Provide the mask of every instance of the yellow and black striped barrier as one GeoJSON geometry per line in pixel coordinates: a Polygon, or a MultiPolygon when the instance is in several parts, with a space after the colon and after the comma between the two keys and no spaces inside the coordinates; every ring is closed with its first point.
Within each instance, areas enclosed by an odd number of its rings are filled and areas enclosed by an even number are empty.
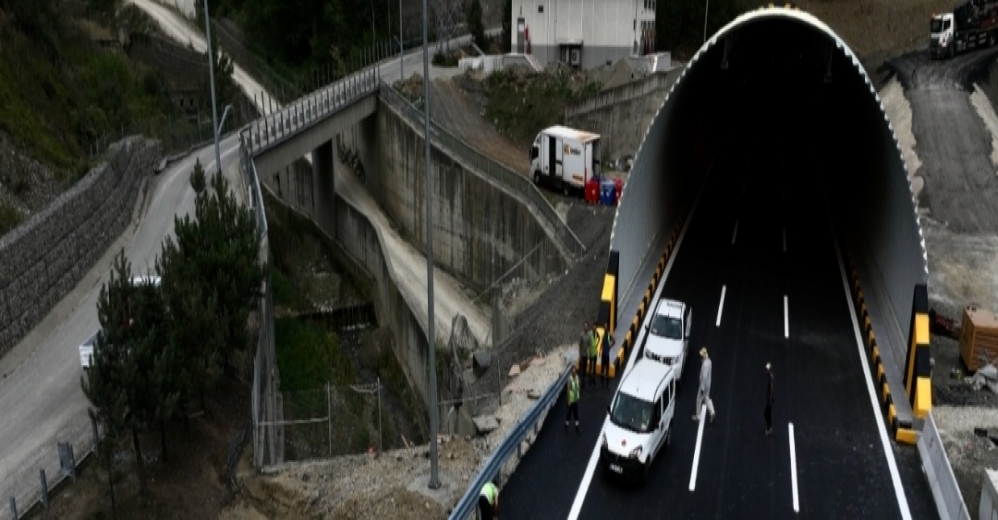
{"type": "MultiPolygon", "coordinates": [[[[671,234],[667,245],[657,264],[651,280],[643,295],[637,313],[632,319],[625,335],[620,343],[621,347],[610,368],[610,377],[615,377],[624,365],[636,341],[641,323],[647,310],[652,306],[652,300],[664,273],[666,265],[674,250],[686,218],[686,209],[679,214],[679,219],[671,234]]],[[[619,270],[619,252],[611,250],[601,295],[600,305],[597,321],[598,326],[597,331],[598,337],[602,339],[604,332],[603,324],[608,324],[611,330],[616,330],[617,326],[618,293],[617,278],[619,270]]],[[[600,364],[601,355],[597,359],[597,370],[601,369],[600,364]]]]}
{"type": "Polygon", "coordinates": [[[911,403],[914,417],[924,420],[932,406],[931,372],[930,353],[930,330],[927,288],[925,284],[918,284],[915,288],[912,306],[912,311],[909,326],[909,340],[904,381],[908,398],[911,403]]]}
{"type": "MultiPolygon", "coordinates": [[[[852,293],[864,341],[872,362],[871,368],[873,373],[878,396],[892,432],[896,441],[914,445],[917,440],[917,433],[913,428],[910,420],[900,420],[897,414],[893,396],[890,389],[881,355],[880,348],[876,340],[871,319],[860,283],[860,279],[851,255],[847,252],[846,261],[849,272],[852,293]]],[[[924,387],[924,391],[928,393],[931,400],[931,384],[926,375],[924,387]]],[[[925,361],[928,365],[928,344],[926,338],[925,351],[925,361]]],[[[913,411],[917,407],[911,392],[908,400],[912,402],[913,411]]],[[[916,295],[916,309],[919,287],[925,288],[924,284],[920,284],[915,287],[916,295]]],[[[913,327],[918,320],[914,311],[912,318],[913,327]]],[[[925,318],[926,335],[928,332],[928,319],[926,313],[925,318]]],[[[915,359],[910,351],[909,360],[915,359]]],[[[909,351],[913,350],[909,345],[909,351]]]]}

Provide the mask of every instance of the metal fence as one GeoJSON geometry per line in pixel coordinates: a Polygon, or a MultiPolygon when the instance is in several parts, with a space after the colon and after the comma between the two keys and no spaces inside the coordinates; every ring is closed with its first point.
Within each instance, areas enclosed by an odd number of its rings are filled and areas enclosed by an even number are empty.
{"type": "MultiPolygon", "coordinates": [[[[585,253],[586,248],[567,224],[559,216],[550,203],[529,179],[510,168],[488,157],[460,138],[452,134],[431,119],[430,128],[432,141],[442,148],[448,155],[463,162],[471,169],[484,175],[487,180],[496,184],[529,206],[542,224],[553,235],[556,245],[572,259],[577,259],[585,253]]],[[[381,82],[380,98],[412,124],[421,134],[424,123],[423,112],[390,85],[381,82]]]]}
{"type": "Polygon", "coordinates": [[[449,520],[466,520],[474,517],[479,493],[483,485],[489,481],[495,481],[499,487],[513,474],[520,459],[524,454],[522,446],[528,436],[537,434],[550,410],[557,402],[558,397],[567,380],[571,366],[570,364],[508,433],[486,461],[450,514],[449,520]]]}
{"type": "Polygon", "coordinates": [[[88,418],[77,422],[61,434],[66,441],[56,441],[55,451],[45,450],[37,460],[38,480],[34,482],[37,486],[23,486],[20,491],[12,491],[7,502],[7,507],[0,507],[0,520],[17,519],[48,508],[50,496],[63,485],[76,480],[79,468],[94,454],[98,445],[101,433],[96,422],[88,418]]]}
{"type": "Polygon", "coordinates": [[[255,155],[292,137],[318,120],[352,103],[359,97],[377,92],[379,72],[376,67],[352,75],[305,96],[253,122],[243,131],[246,137],[243,142],[248,148],[250,154],[255,155]]]}
{"type": "Polygon", "coordinates": [[[298,462],[330,458],[342,455],[382,450],[386,443],[392,448],[396,435],[393,422],[382,402],[383,387],[378,379],[377,383],[366,385],[332,386],[327,384],[324,388],[295,392],[281,392],[278,398],[284,418],[274,423],[284,431],[283,444],[283,461],[298,462]]]}

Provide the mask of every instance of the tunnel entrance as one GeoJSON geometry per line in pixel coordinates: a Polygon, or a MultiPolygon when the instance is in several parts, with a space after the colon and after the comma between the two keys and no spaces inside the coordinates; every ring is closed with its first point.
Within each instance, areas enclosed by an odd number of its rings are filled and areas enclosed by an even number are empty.
{"type": "MultiPolygon", "coordinates": [[[[850,517],[865,514],[823,492],[832,487],[855,497],[866,487],[893,480],[896,494],[877,496],[871,510],[885,513],[907,509],[877,392],[890,380],[896,394],[888,420],[913,417],[900,376],[906,364],[915,288],[927,281],[925,253],[908,177],[894,133],[868,75],[842,40],[816,18],[793,8],[767,8],[742,15],[711,38],[686,67],[648,129],[621,197],[611,239],[611,260],[603,293],[613,295],[607,309],[615,309],[617,336],[631,335],[639,352],[647,336],[632,320],[660,298],[680,299],[694,309],[681,395],[697,395],[698,349],[706,346],[713,364],[712,400],[724,409],[725,429],[714,442],[722,446],[748,445],[765,436],[762,409],[767,366],[772,365],[782,409],[772,418],[774,431],[802,431],[794,446],[798,457],[833,461],[799,483],[813,510],[826,517],[850,517]],[[875,328],[887,376],[871,373],[869,351],[857,319],[846,256],[856,265],[875,328]]],[[[727,468],[724,477],[709,477],[701,485],[712,503],[759,507],[740,498],[765,494],[756,483],[779,476],[781,460],[723,450],[710,464],[727,468]]],[[[684,453],[698,443],[694,429],[677,430],[673,442],[684,453]]],[[[678,417],[701,414],[692,399],[679,398],[678,417]]],[[[773,503],[769,517],[780,517],[785,505],[773,503]]],[[[668,474],[661,481],[680,480],[683,476],[668,474]]]]}

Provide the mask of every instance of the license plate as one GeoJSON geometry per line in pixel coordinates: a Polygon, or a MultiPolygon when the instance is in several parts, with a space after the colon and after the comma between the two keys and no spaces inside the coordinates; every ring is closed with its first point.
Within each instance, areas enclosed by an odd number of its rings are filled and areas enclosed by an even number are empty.
{"type": "Polygon", "coordinates": [[[622,473],[623,471],[622,467],[620,465],[614,464],[610,464],[609,466],[611,471],[618,473],[622,473]]]}

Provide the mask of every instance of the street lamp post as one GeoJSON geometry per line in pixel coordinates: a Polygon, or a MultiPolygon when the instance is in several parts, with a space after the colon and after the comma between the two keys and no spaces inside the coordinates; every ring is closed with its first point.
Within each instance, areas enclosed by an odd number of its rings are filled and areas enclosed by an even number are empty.
{"type": "Polygon", "coordinates": [[[220,120],[217,128],[216,135],[222,135],[222,129],[224,125],[226,118],[229,114],[232,107],[232,104],[227,104],[224,109],[223,114],[220,120]]]}
{"type": "Polygon", "coordinates": [[[399,0],[399,18],[398,22],[399,26],[399,34],[397,38],[400,49],[400,79],[404,81],[405,80],[404,73],[404,46],[403,33],[402,10],[402,4],[401,0],[399,0]]]}
{"type": "Polygon", "coordinates": [[[706,40],[707,28],[707,24],[709,8],[709,0],[706,0],[705,15],[704,30],[703,43],[705,44],[706,40]]]}
{"type": "Polygon", "coordinates": [[[425,175],[426,241],[427,282],[427,337],[429,365],[429,401],[430,423],[430,451],[431,473],[428,485],[429,489],[439,489],[441,485],[438,474],[438,457],[437,442],[438,424],[437,391],[435,349],[433,281],[432,214],[432,183],[430,134],[430,111],[428,40],[428,19],[427,0],[423,0],[422,24],[423,28],[423,55],[424,119],[425,175]]]}
{"type": "Polygon", "coordinates": [[[216,169],[221,172],[221,166],[219,144],[219,128],[217,115],[216,100],[214,70],[214,60],[212,54],[212,42],[211,38],[209,13],[207,0],[204,0],[204,9],[206,29],[206,36],[207,52],[209,63],[210,82],[213,118],[214,138],[216,161],[216,169]]]}

